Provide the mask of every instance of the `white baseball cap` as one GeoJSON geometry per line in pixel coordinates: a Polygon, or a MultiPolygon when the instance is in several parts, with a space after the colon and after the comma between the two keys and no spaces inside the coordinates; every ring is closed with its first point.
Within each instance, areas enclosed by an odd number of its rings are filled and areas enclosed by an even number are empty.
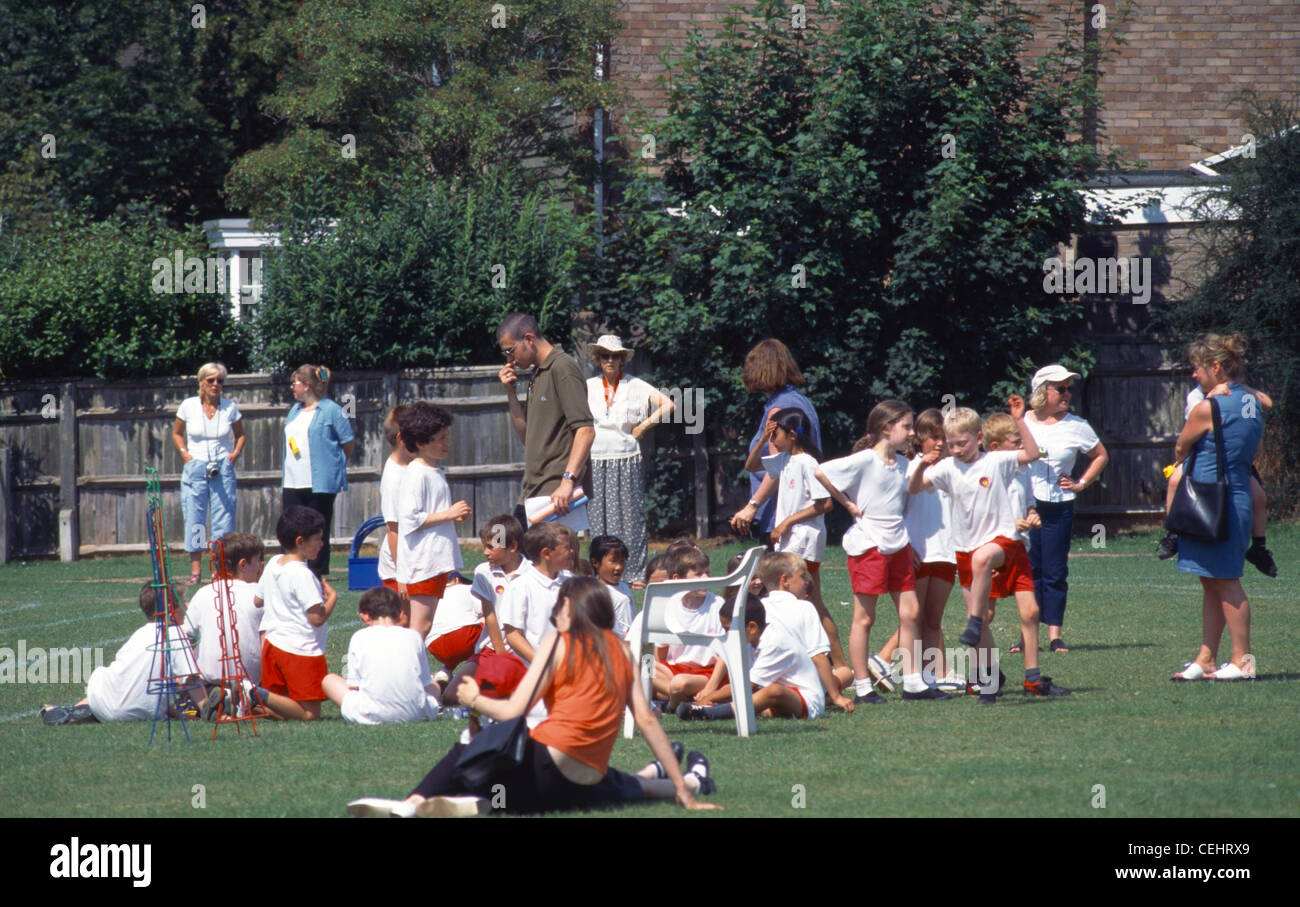
{"type": "Polygon", "coordinates": [[[1047,382],[1061,382],[1069,380],[1080,379],[1081,375],[1058,364],[1052,364],[1039,369],[1034,375],[1031,382],[1031,392],[1035,391],[1043,384],[1047,382]]]}

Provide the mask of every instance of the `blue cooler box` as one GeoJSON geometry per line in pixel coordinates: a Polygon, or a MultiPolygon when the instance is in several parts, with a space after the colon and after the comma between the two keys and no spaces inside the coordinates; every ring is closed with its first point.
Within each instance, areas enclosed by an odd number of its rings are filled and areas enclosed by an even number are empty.
{"type": "MultiPolygon", "coordinates": [[[[364,591],[382,585],[378,575],[378,557],[359,557],[359,551],[367,536],[376,529],[385,529],[386,523],[381,515],[367,519],[358,530],[353,539],[348,560],[348,591],[364,591]]],[[[379,543],[386,543],[386,530],[379,543]]]]}

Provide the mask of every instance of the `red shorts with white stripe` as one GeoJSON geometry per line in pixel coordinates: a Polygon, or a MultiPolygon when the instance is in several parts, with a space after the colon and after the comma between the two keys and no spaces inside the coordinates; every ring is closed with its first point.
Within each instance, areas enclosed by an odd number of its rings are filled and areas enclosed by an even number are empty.
{"type": "MultiPolygon", "coordinates": [[[[1005,563],[994,571],[995,585],[991,598],[1009,597],[1018,591],[1034,591],[1032,569],[1027,552],[1022,543],[999,535],[991,541],[1003,549],[1005,563]],[[996,579],[1001,574],[1000,582],[996,579]]],[[[957,570],[962,587],[969,588],[972,581],[971,558],[972,552],[957,552],[957,570]]]]}

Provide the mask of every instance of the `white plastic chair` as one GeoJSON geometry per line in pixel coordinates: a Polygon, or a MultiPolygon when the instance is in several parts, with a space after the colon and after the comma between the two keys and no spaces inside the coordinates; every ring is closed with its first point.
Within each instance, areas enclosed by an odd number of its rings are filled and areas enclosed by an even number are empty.
{"type": "MultiPolygon", "coordinates": [[[[630,641],[635,663],[640,665],[640,680],[648,702],[651,698],[654,664],[653,645],[707,645],[718,639],[722,640],[724,658],[732,691],[738,736],[749,737],[756,728],[751,686],[748,680],[752,659],[751,650],[745,636],[745,616],[750,583],[765,548],[755,547],[747,551],[736,569],[726,576],[660,582],[647,586],[640,624],[640,639],[630,641]],[[666,607],[675,596],[686,591],[708,590],[720,594],[736,584],[739,588],[735,599],[730,629],[721,637],[673,632],[665,624],[666,607]]],[[[625,715],[624,737],[633,738],[635,723],[630,708],[625,715]]]]}

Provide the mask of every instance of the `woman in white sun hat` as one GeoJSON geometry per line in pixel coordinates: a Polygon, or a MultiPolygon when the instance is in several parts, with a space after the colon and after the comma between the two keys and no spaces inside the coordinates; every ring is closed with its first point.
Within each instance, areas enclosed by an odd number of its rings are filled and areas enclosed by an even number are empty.
{"type": "Polygon", "coordinates": [[[601,373],[587,380],[588,402],[594,421],[596,435],[590,452],[592,472],[588,511],[592,535],[613,535],[622,540],[629,553],[624,579],[636,587],[644,582],[647,544],[644,498],[644,477],[639,438],[674,409],[674,403],[643,380],[624,374],[624,367],[633,354],[615,334],[604,334],[591,346],[591,357],[601,373]]]}
{"type": "MultiPolygon", "coordinates": [[[[1068,588],[1068,563],[1076,495],[1095,483],[1108,462],[1108,455],[1097,434],[1086,420],[1070,413],[1072,383],[1082,376],[1056,363],[1038,369],[1031,382],[1030,412],[1025,418],[1040,449],[1040,459],[1029,466],[1035,506],[1042,521],[1040,528],[1030,530],[1030,559],[1042,623],[1048,624],[1050,650],[1054,652],[1069,652],[1061,635],[1068,588]],[[1090,460],[1082,476],[1076,480],[1071,476],[1080,453],[1090,460]]],[[[1037,645],[1037,640],[1026,640],[1021,642],[1037,645]]]]}

